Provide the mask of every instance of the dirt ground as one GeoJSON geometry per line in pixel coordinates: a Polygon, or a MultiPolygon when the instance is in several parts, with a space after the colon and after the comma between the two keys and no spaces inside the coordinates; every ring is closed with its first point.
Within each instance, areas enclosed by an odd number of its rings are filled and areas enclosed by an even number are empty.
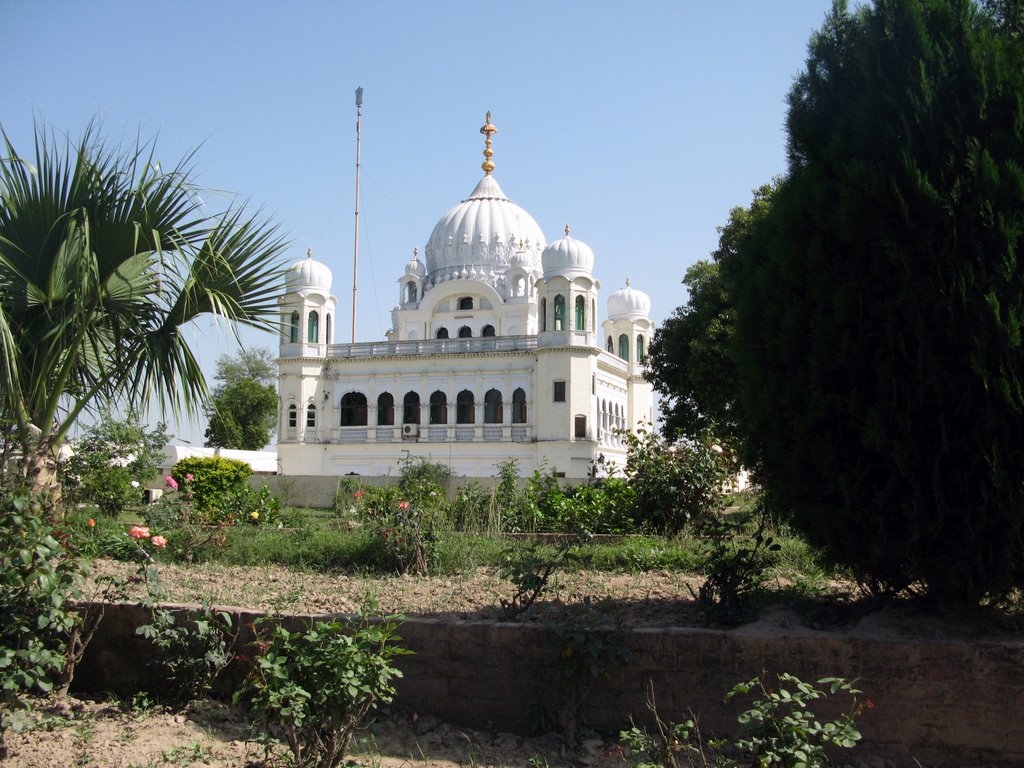
{"type": "MultiPolygon", "coordinates": [[[[59,768],[65,766],[115,768],[163,768],[195,766],[218,768],[268,768],[289,765],[281,748],[269,752],[254,737],[249,724],[233,709],[221,703],[207,700],[193,703],[181,714],[154,709],[125,710],[117,702],[71,699],[43,711],[43,719],[50,719],[52,728],[8,735],[9,758],[0,762],[4,768],[59,768]]],[[[456,766],[555,766],[566,765],[621,766],[625,764],[613,743],[594,739],[567,755],[558,735],[527,739],[513,734],[477,732],[409,714],[394,715],[384,712],[362,733],[349,756],[350,764],[370,768],[452,768],[456,766]]]]}

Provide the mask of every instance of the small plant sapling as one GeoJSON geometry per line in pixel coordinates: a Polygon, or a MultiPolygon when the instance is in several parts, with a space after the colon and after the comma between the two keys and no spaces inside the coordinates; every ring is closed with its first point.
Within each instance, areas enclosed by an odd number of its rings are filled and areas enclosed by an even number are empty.
{"type": "Polygon", "coordinates": [[[336,768],[342,764],[355,733],[378,703],[391,703],[395,692],[393,680],[402,674],[392,663],[393,657],[410,652],[398,646],[397,617],[387,617],[375,621],[363,614],[357,622],[316,621],[303,631],[291,631],[278,621],[270,620],[255,626],[257,654],[246,682],[235,694],[234,702],[246,701],[268,737],[283,738],[295,764],[301,768],[336,768]]]}

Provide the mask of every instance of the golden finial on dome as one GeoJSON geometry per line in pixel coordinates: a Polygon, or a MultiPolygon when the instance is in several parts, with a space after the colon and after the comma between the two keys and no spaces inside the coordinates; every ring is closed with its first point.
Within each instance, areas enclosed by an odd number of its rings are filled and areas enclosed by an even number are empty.
{"type": "Polygon", "coordinates": [[[625,283],[625,284],[627,288],[630,287],[630,278],[627,276],[625,283]]]}
{"type": "Polygon", "coordinates": [[[570,234],[570,227],[568,223],[566,223],[564,229],[564,231],[567,238],[570,234]]]}
{"type": "Polygon", "coordinates": [[[312,258],[312,256],[313,252],[311,247],[307,247],[307,258],[312,258]]]}
{"type": "Polygon", "coordinates": [[[491,136],[499,131],[495,126],[491,124],[491,112],[487,111],[485,119],[485,125],[480,128],[480,132],[486,136],[484,153],[485,159],[481,166],[486,175],[490,175],[496,166],[491,159],[494,153],[491,147],[492,141],[491,136]]]}

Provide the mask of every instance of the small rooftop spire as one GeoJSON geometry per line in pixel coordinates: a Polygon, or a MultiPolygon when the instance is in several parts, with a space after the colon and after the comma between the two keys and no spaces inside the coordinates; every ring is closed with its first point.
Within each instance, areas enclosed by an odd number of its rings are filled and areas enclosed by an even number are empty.
{"type": "Polygon", "coordinates": [[[306,252],[307,258],[312,258],[312,256],[313,252],[311,247],[307,247],[307,254],[306,252]]]}
{"type": "Polygon", "coordinates": [[[493,172],[495,165],[491,159],[494,153],[491,147],[492,141],[491,139],[492,135],[498,132],[497,128],[491,124],[491,112],[487,111],[485,119],[485,125],[480,128],[480,132],[486,136],[485,145],[485,149],[483,152],[485,159],[481,166],[485,172],[485,176],[489,176],[493,172]]]}
{"type": "Polygon", "coordinates": [[[568,223],[566,223],[564,229],[564,231],[567,238],[570,234],[570,227],[568,223]]]}
{"type": "Polygon", "coordinates": [[[625,283],[625,284],[627,288],[630,287],[630,278],[627,276],[625,283]]]}

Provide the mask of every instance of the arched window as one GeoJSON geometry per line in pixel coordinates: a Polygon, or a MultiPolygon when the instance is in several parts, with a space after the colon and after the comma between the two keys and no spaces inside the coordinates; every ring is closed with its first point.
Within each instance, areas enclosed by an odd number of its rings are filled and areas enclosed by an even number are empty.
{"type": "Polygon", "coordinates": [[[629,337],[625,334],[621,334],[618,341],[619,347],[619,357],[625,360],[629,360],[629,337]]]}
{"type": "Polygon", "coordinates": [[[395,421],[394,396],[391,393],[385,392],[379,395],[377,403],[377,425],[382,426],[389,426],[394,425],[395,421]]]}
{"type": "Polygon", "coordinates": [[[449,334],[447,327],[442,327],[437,330],[436,335],[436,339],[449,339],[449,334]]]}
{"type": "Polygon", "coordinates": [[[332,315],[328,313],[325,317],[325,344],[332,344],[332,315]]]}
{"type": "Polygon", "coordinates": [[[493,337],[496,335],[494,326],[489,324],[482,327],[482,337],[493,337]]]}
{"type": "Polygon", "coordinates": [[[289,326],[290,327],[289,338],[291,343],[298,343],[300,340],[300,316],[298,312],[292,312],[291,314],[289,326]]]}
{"type": "Polygon", "coordinates": [[[350,392],[343,395],[340,404],[340,426],[344,427],[357,426],[367,426],[367,399],[364,393],[358,392],[350,392]]]}
{"type": "Polygon", "coordinates": [[[417,300],[417,288],[414,281],[409,281],[406,285],[406,290],[405,301],[408,303],[415,303],[417,300]]]}
{"type": "Polygon", "coordinates": [[[294,404],[290,404],[288,408],[288,428],[297,428],[297,406],[294,404]]]}
{"type": "Polygon", "coordinates": [[[501,393],[496,389],[490,389],[485,393],[484,410],[484,422],[490,424],[501,424],[503,421],[503,406],[501,393]]]}
{"type": "Polygon", "coordinates": [[[585,300],[583,296],[577,296],[575,300],[575,324],[574,328],[581,331],[586,330],[585,304],[585,300]]]}
{"type": "Polygon", "coordinates": [[[560,294],[555,296],[554,303],[554,331],[560,331],[565,330],[565,314],[566,310],[565,305],[565,299],[563,295],[560,294]]]}
{"type": "Polygon", "coordinates": [[[472,329],[468,326],[463,326],[459,328],[458,335],[459,338],[472,338],[472,329]]]}
{"type": "Polygon", "coordinates": [[[596,300],[592,299],[591,304],[591,321],[596,329],[596,320],[597,316],[596,309],[596,300]]]}
{"type": "Polygon", "coordinates": [[[307,324],[307,343],[318,343],[319,339],[319,314],[315,311],[311,311],[309,314],[307,324]]]}
{"type": "Polygon", "coordinates": [[[471,424],[475,423],[475,405],[473,393],[468,390],[463,390],[457,394],[457,401],[456,424],[471,424]]]}
{"type": "Polygon", "coordinates": [[[473,301],[472,297],[460,297],[458,304],[458,310],[473,310],[473,301]]]}
{"type": "Polygon", "coordinates": [[[316,404],[309,404],[306,411],[306,428],[316,428],[316,404]]]}
{"type": "Polygon", "coordinates": [[[541,333],[547,331],[547,303],[546,298],[541,298],[540,305],[540,313],[539,324],[541,333]]]}
{"type": "Polygon", "coordinates": [[[638,335],[636,339],[636,350],[638,363],[639,362],[644,364],[646,357],[644,339],[644,335],[638,335]]]}
{"type": "Polygon", "coordinates": [[[521,388],[514,389],[512,400],[512,423],[527,423],[527,415],[526,396],[525,391],[521,388]]]}
{"type": "Polygon", "coordinates": [[[607,338],[606,347],[606,351],[610,352],[614,352],[614,346],[612,336],[609,335],[607,338]]]}
{"type": "Polygon", "coordinates": [[[448,419],[447,398],[445,393],[441,391],[435,391],[430,395],[429,416],[429,424],[447,424],[448,419]]]}
{"type": "Polygon", "coordinates": [[[414,392],[409,392],[404,396],[403,403],[403,424],[420,424],[420,397],[418,393],[414,392]]]}

